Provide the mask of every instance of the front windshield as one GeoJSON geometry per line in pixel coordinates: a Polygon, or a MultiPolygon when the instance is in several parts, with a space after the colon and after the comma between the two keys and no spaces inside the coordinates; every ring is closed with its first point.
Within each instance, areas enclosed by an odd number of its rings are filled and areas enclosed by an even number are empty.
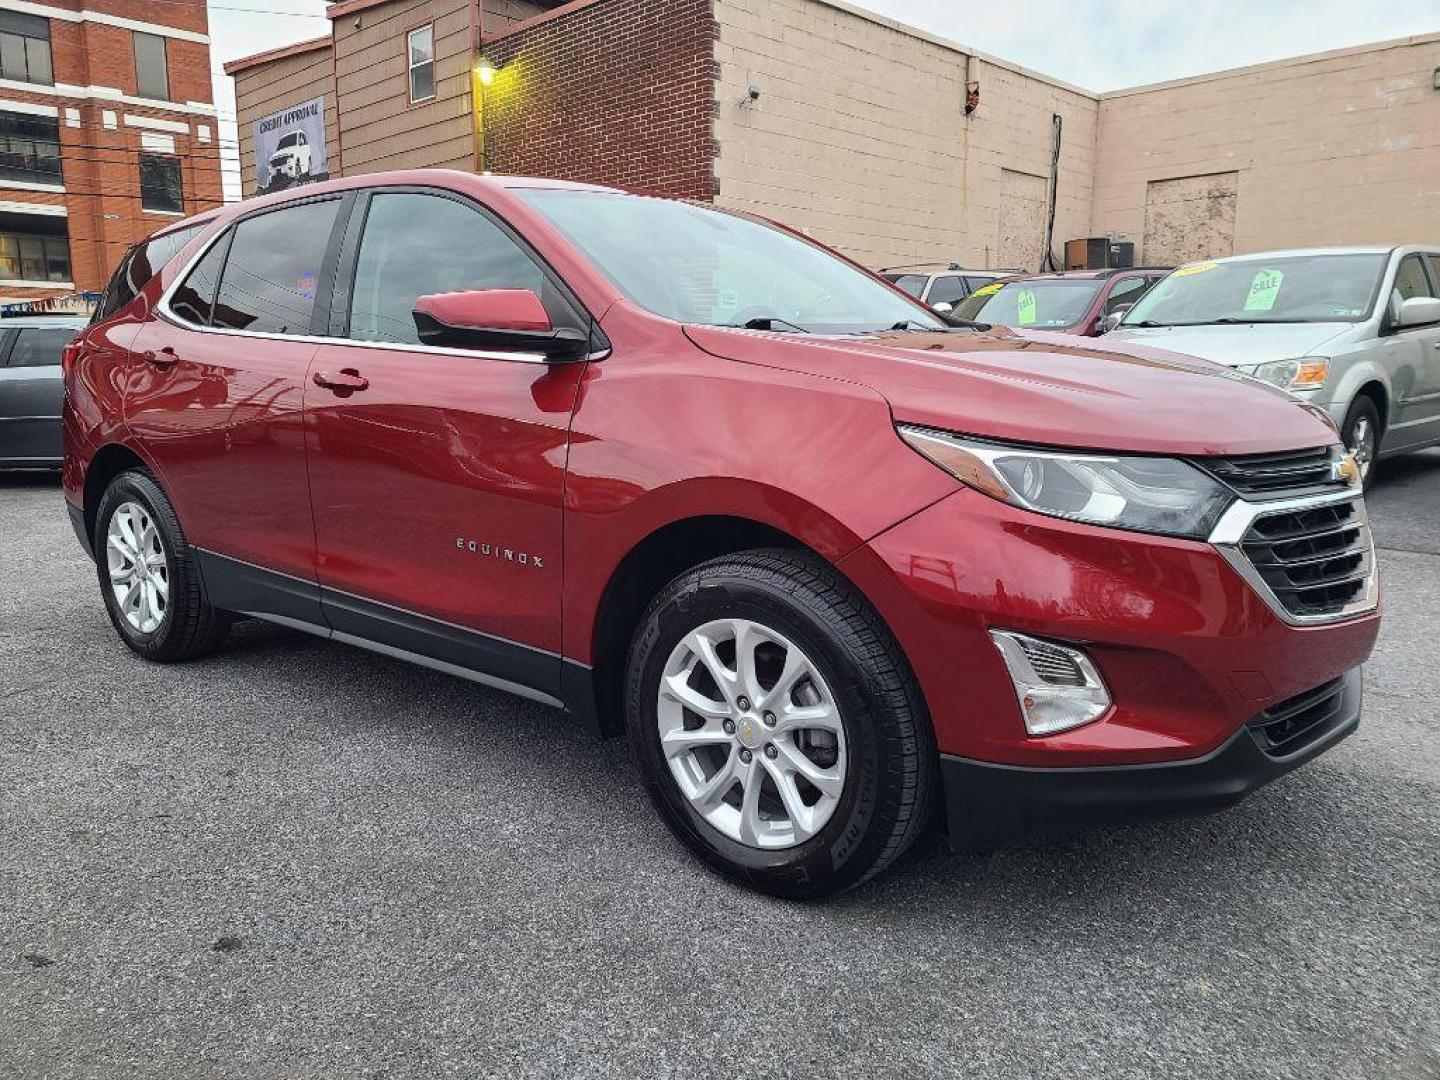
{"type": "Polygon", "coordinates": [[[519,190],[519,195],[550,221],[631,299],[651,312],[680,322],[820,333],[867,333],[894,327],[944,329],[946,325],[917,304],[823,250],[785,232],[745,218],[674,201],[617,193],[536,188],[519,190]]]}
{"type": "Polygon", "coordinates": [[[1095,279],[1038,279],[987,285],[977,290],[956,309],[955,316],[961,319],[1019,327],[1046,329],[1059,329],[1071,326],[1084,319],[1101,287],[1101,282],[1095,279]]]}
{"type": "Polygon", "coordinates": [[[1190,264],[1174,271],[1137,302],[1123,320],[1122,326],[1158,326],[1272,322],[1283,323],[1358,321],[1367,317],[1387,258],[1384,254],[1320,254],[1190,264]]]}

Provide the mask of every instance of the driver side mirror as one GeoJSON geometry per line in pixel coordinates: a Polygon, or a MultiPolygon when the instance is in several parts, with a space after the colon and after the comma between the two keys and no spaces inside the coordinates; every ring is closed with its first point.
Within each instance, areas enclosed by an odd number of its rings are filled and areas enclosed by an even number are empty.
{"type": "Polygon", "coordinates": [[[1401,328],[1440,322],[1440,299],[1429,297],[1412,297],[1401,302],[1396,324],[1401,328]]]}
{"type": "Polygon", "coordinates": [[[1123,304],[1118,306],[1111,312],[1100,320],[1097,330],[1101,335],[1115,330],[1133,305],[1123,304]]]}
{"type": "Polygon", "coordinates": [[[540,299],[533,291],[521,289],[488,289],[424,295],[416,299],[412,312],[420,342],[425,345],[466,349],[479,349],[540,354],[546,361],[563,362],[583,360],[589,351],[589,335],[574,328],[554,328],[540,299]]]}
{"type": "Polygon", "coordinates": [[[954,305],[948,302],[942,301],[931,305],[933,310],[943,315],[948,315],[952,313],[954,309],[954,305]]]}

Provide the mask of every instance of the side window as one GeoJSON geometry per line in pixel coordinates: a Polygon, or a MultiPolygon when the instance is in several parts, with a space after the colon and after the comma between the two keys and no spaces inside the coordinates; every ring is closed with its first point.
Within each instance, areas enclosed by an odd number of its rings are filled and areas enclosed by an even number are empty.
{"type": "Polygon", "coordinates": [[[966,296],[966,289],[961,278],[957,276],[936,276],[926,302],[932,305],[942,303],[956,304],[966,296]]]}
{"type": "Polygon", "coordinates": [[[993,283],[995,279],[986,277],[965,277],[964,279],[966,286],[970,293],[993,283]]]}
{"type": "Polygon", "coordinates": [[[270,211],[238,222],[234,230],[213,310],[212,325],[232,329],[287,335],[310,334],[319,274],[340,202],[335,198],[270,211]]]}
{"type": "Polygon", "coordinates": [[[59,366],[62,348],[77,335],[78,331],[72,328],[25,328],[20,330],[9,359],[9,367],[59,366]]]}
{"type": "Polygon", "coordinates": [[[1398,269],[1392,294],[1392,313],[1397,315],[1401,303],[1405,300],[1415,297],[1433,296],[1420,255],[1410,254],[1403,259],[1398,269]]]}
{"type": "Polygon", "coordinates": [[[171,297],[170,308],[181,319],[194,324],[204,326],[211,325],[212,315],[218,283],[230,241],[230,235],[226,235],[214,244],[191,270],[184,281],[171,297]]]}
{"type": "Polygon", "coordinates": [[[921,297],[928,279],[927,275],[909,274],[893,275],[886,275],[897,287],[917,299],[921,297]]]}
{"type": "Polygon", "coordinates": [[[446,197],[412,193],[381,193],[372,197],[358,254],[350,308],[349,336],[359,340],[415,344],[419,341],[411,311],[418,296],[466,290],[513,288],[532,290],[541,298],[554,326],[584,326],[573,306],[551,283],[544,271],[503,229],[478,210],[446,197]]]}
{"type": "Polygon", "coordinates": [[[1429,254],[1427,257],[1432,280],[1436,285],[1438,290],[1440,290],[1440,254],[1429,254]]]}
{"type": "Polygon", "coordinates": [[[1151,281],[1141,277],[1127,277],[1118,281],[1106,301],[1102,314],[1106,316],[1111,314],[1119,307],[1123,305],[1133,305],[1149,288],[1151,281]]]}
{"type": "Polygon", "coordinates": [[[197,225],[175,230],[140,243],[131,248],[122,259],[106,288],[103,298],[92,319],[92,323],[108,318],[131,301],[139,292],[196,234],[203,226],[197,225]]]}

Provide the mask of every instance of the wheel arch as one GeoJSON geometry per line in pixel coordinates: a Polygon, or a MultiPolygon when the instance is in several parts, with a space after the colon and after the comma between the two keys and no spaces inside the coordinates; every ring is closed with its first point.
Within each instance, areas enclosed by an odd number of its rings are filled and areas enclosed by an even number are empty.
{"type": "Polygon", "coordinates": [[[86,470],[83,491],[82,511],[87,538],[94,536],[97,509],[102,496],[115,477],[130,469],[141,468],[151,471],[149,465],[132,449],[120,443],[107,443],[97,450],[91,459],[86,470]]]}

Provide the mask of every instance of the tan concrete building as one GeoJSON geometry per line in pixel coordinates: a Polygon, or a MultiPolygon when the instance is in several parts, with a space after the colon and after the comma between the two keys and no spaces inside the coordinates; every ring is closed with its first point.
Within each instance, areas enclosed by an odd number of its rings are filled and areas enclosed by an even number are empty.
{"type": "Polygon", "coordinates": [[[245,190],[256,187],[253,121],[297,102],[323,96],[330,176],[429,164],[594,180],[755,211],[804,229],[875,267],[952,259],[968,266],[1041,266],[1047,243],[1058,261],[1068,238],[1109,235],[1134,241],[1138,262],[1163,263],[1273,247],[1440,238],[1440,33],[1105,94],[1092,93],[835,0],[581,0],[560,4],[519,0],[343,0],[331,5],[332,35],[226,65],[236,81],[245,190]]]}

